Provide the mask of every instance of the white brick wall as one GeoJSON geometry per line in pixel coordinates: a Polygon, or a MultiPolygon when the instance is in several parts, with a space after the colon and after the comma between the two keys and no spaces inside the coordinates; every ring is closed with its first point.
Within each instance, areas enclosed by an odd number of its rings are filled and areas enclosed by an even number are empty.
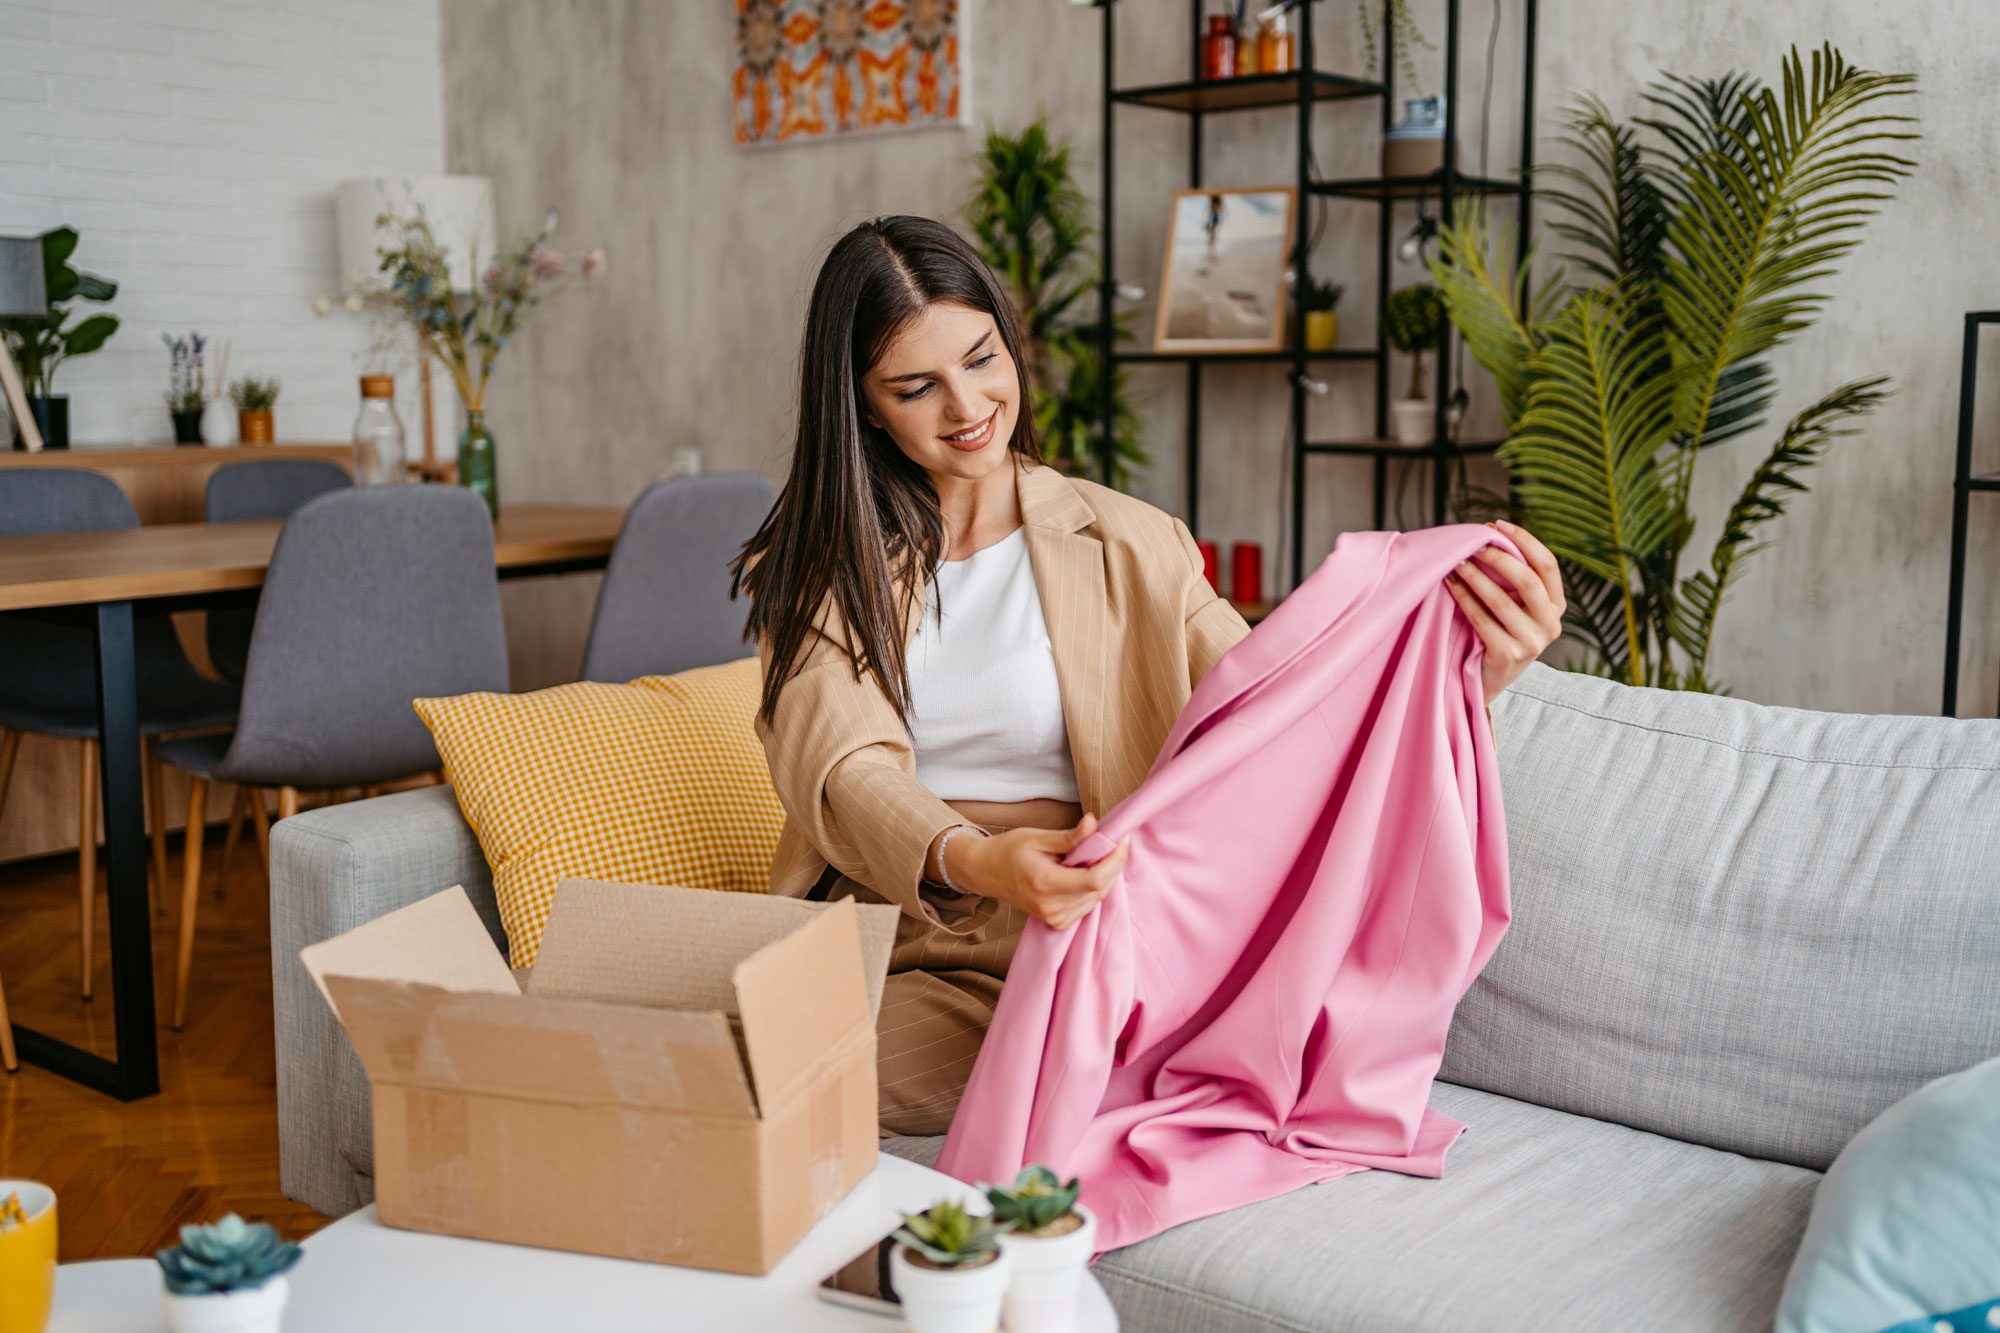
{"type": "MultiPolygon", "coordinates": [[[[31,235],[63,223],[79,229],[76,265],[120,283],[112,309],[124,324],[102,351],[61,367],[54,389],[71,397],[72,440],[79,444],[150,443],[172,438],[163,400],[169,358],[159,335],[193,329],[232,345],[228,370],[279,376],[278,435],[292,441],[344,441],[351,428],[368,335],[357,316],[314,316],[310,303],[339,284],[332,190],[343,177],[380,175],[390,179],[442,170],[444,143],[438,0],[0,0],[0,235],[31,235]]],[[[399,404],[413,452],[421,447],[413,367],[399,366],[399,404]]]]}

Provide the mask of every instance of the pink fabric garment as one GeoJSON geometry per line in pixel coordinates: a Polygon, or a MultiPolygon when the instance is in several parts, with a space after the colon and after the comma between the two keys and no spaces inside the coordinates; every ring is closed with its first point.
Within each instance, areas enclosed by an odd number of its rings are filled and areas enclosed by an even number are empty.
{"type": "Polygon", "coordinates": [[[967,1183],[1006,1182],[1032,1161],[1083,1179],[1083,1200],[1097,1215],[1100,1253],[1181,1223],[1371,1167],[1435,1178],[1464,1124],[1426,1106],[1454,1008],[1498,943],[1509,917],[1506,841],[1497,763],[1482,697],[1483,644],[1441,580],[1483,544],[1521,556],[1512,540],[1486,525],[1458,524],[1408,533],[1348,532],[1319,568],[1201,680],[1143,783],[1064,862],[1091,865],[1131,835],[1128,863],[1099,908],[1064,932],[1029,922],[937,1167],[967,1183]]]}

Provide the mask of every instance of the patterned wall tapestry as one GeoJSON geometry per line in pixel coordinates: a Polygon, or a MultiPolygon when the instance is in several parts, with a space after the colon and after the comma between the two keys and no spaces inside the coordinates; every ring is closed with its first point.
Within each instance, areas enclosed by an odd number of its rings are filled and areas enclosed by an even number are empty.
{"type": "Polygon", "coordinates": [[[964,112],[961,38],[965,0],[732,0],[736,14],[738,47],[733,81],[735,140],[739,145],[822,140],[855,133],[962,123],[964,112]]]}

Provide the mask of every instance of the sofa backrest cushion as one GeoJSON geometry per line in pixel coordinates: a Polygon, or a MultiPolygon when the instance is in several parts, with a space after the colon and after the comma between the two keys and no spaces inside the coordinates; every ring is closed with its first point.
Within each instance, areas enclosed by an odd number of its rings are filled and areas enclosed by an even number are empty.
{"type": "Polygon", "coordinates": [[[1752,1156],[1825,1169],[1848,1140],[1885,1108],[1929,1081],[2000,1053],[2000,720],[1818,713],[1726,698],[1628,686],[1535,664],[1492,704],[1508,831],[1513,917],[1508,935],[1456,1013],[1440,1078],[1752,1156]]]}

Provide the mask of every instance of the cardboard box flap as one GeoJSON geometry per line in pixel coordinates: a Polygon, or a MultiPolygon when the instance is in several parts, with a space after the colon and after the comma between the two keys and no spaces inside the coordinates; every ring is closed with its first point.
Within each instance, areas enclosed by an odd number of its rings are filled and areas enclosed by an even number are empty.
{"type": "Polygon", "coordinates": [[[736,1008],[731,972],[737,962],[811,919],[810,905],[796,900],[710,890],[565,879],[558,883],[526,994],[547,998],[576,998],[661,1007],[711,1009],[734,1015],[736,1008]]]}
{"type": "Polygon", "coordinates": [[[720,1014],[450,991],[416,983],[335,975],[325,980],[371,1082],[471,1092],[549,1102],[665,1108],[736,1117],[755,1115],[750,1091],[727,1020],[720,1014]]]}
{"type": "Polygon", "coordinates": [[[519,986],[461,885],[455,886],[300,951],[300,959],[344,1025],[347,1019],[325,981],[329,975],[418,983],[448,991],[519,995],[519,986]]]}
{"type": "Polygon", "coordinates": [[[873,1024],[863,970],[857,903],[844,899],[810,915],[808,922],[741,961],[734,970],[733,980],[753,1086],[761,1113],[767,1117],[809,1081],[819,1063],[847,1049],[849,1038],[858,1033],[872,1035],[873,1024]]]}

